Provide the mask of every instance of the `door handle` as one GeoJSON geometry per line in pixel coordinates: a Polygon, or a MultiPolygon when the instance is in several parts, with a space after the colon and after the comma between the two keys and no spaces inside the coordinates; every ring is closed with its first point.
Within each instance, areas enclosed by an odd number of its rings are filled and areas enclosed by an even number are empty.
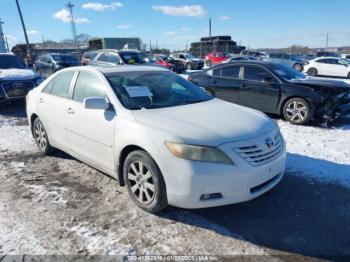
{"type": "Polygon", "coordinates": [[[74,112],[72,108],[69,108],[65,111],[69,114],[74,114],[74,112]]]}
{"type": "Polygon", "coordinates": [[[43,103],[44,101],[44,99],[43,98],[39,98],[39,103],[43,103]]]}

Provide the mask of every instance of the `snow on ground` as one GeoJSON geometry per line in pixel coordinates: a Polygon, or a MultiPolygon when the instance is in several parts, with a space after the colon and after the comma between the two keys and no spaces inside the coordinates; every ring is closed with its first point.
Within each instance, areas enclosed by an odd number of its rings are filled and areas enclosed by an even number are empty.
{"type": "Polygon", "coordinates": [[[294,174],[320,180],[324,182],[337,183],[345,186],[350,187],[350,148],[347,143],[350,141],[350,125],[344,125],[340,127],[332,128],[325,128],[309,126],[294,126],[285,121],[279,120],[278,123],[282,133],[286,141],[288,155],[287,162],[287,170],[297,171],[294,174]]]}
{"type": "MultiPolygon", "coordinates": [[[[0,115],[0,191],[0,254],[139,254],[225,254],[229,255],[246,254],[273,254],[280,251],[259,245],[232,230],[228,230],[226,225],[211,221],[209,215],[200,216],[199,213],[178,209],[171,209],[160,216],[150,215],[137,208],[130,200],[124,188],[119,188],[116,182],[93,169],[63,154],[51,157],[43,157],[38,154],[25,119],[11,116],[6,118],[0,115]]],[[[316,126],[294,126],[282,120],[276,120],[287,143],[288,158],[286,182],[295,175],[309,179],[310,183],[317,182],[328,183],[350,187],[350,148],[347,144],[350,139],[350,122],[329,129],[316,126]]],[[[337,209],[340,214],[334,224],[341,222],[348,217],[348,207],[344,206],[337,209]]],[[[284,237],[285,245],[295,246],[303,240],[284,237]]],[[[274,198],[272,209],[280,204],[272,194],[269,205],[274,198]]],[[[231,217],[240,223],[239,216],[232,211],[231,217]]],[[[232,209],[243,212],[243,207],[228,208],[224,213],[232,209]]],[[[265,210],[257,213],[261,216],[269,211],[265,203],[265,210]]],[[[260,219],[255,219],[251,226],[259,225],[260,219]]],[[[293,211],[295,199],[287,209],[293,211]]],[[[320,191],[320,183],[311,190],[320,191]]],[[[309,186],[303,182],[301,186],[309,186]]],[[[290,248],[279,250],[294,250],[290,248]]],[[[210,210],[202,212],[216,212],[210,210]]],[[[255,204],[250,202],[247,206],[255,204]]]]}

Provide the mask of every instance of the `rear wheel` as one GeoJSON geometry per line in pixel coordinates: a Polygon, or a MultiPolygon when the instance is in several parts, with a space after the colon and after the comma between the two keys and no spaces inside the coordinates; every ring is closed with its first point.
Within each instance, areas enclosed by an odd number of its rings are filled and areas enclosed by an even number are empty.
{"type": "Polygon", "coordinates": [[[126,159],[123,166],[123,174],[129,195],[133,202],[141,208],[151,213],[156,213],[164,209],[168,206],[165,183],[162,175],[156,163],[148,153],[144,151],[137,150],[129,154],[126,159]]]}
{"type": "Polygon", "coordinates": [[[36,144],[38,147],[41,153],[48,155],[51,153],[52,153],[53,149],[50,144],[49,141],[46,131],[42,123],[39,118],[36,118],[33,124],[33,134],[36,144]]]}
{"type": "Polygon", "coordinates": [[[283,114],[285,119],[293,124],[299,125],[307,123],[310,119],[311,115],[311,109],[309,104],[305,99],[301,98],[290,98],[285,104],[283,108],[283,114]]]}
{"type": "Polygon", "coordinates": [[[309,68],[311,69],[308,69],[307,74],[310,76],[317,76],[318,74],[318,73],[317,69],[313,68],[309,68]]]}

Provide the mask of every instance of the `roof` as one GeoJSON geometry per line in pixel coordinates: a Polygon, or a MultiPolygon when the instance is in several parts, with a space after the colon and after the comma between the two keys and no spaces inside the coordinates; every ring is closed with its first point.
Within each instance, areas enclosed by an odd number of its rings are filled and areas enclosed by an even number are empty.
{"type": "Polygon", "coordinates": [[[99,71],[103,74],[109,74],[127,72],[140,72],[144,71],[155,72],[165,72],[170,71],[167,69],[162,67],[156,66],[133,65],[121,65],[117,66],[113,65],[110,66],[91,65],[87,66],[69,67],[68,68],[63,70],[67,70],[82,69],[86,70],[86,69],[94,71],[99,71]]]}
{"type": "Polygon", "coordinates": [[[15,55],[12,53],[0,53],[0,55],[4,55],[13,56],[15,55]]]}

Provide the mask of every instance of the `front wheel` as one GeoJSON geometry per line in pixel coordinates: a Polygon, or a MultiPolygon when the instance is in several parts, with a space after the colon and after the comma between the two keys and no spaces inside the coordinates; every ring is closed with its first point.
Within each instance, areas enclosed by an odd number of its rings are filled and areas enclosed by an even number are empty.
{"type": "Polygon", "coordinates": [[[349,71],[347,78],[350,79],[350,73],[349,71]]]}
{"type": "Polygon", "coordinates": [[[211,60],[207,60],[206,62],[206,66],[210,68],[212,65],[212,64],[211,60]]]}
{"type": "Polygon", "coordinates": [[[318,73],[317,69],[313,68],[309,68],[311,69],[308,69],[307,73],[309,76],[313,76],[314,77],[318,75],[318,73]]]}
{"type": "Polygon", "coordinates": [[[193,67],[191,63],[187,63],[186,66],[187,70],[192,70],[193,67]]]}
{"type": "Polygon", "coordinates": [[[168,206],[165,183],[162,175],[156,163],[148,153],[144,151],[137,150],[129,154],[126,159],[123,166],[123,174],[127,189],[130,197],[136,205],[150,213],[156,213],[164,209],[168,206]]]}
{"type": "Polygon", "coordinates": [[[297,125],[305,124],[306,123],[310,120],[311,114],[311,109],[309,104],[305,99],[301,98],[293,98],[288,100],[285,104],[283,108],[283,114],[285,119],[291,123],[297,125]]]}

